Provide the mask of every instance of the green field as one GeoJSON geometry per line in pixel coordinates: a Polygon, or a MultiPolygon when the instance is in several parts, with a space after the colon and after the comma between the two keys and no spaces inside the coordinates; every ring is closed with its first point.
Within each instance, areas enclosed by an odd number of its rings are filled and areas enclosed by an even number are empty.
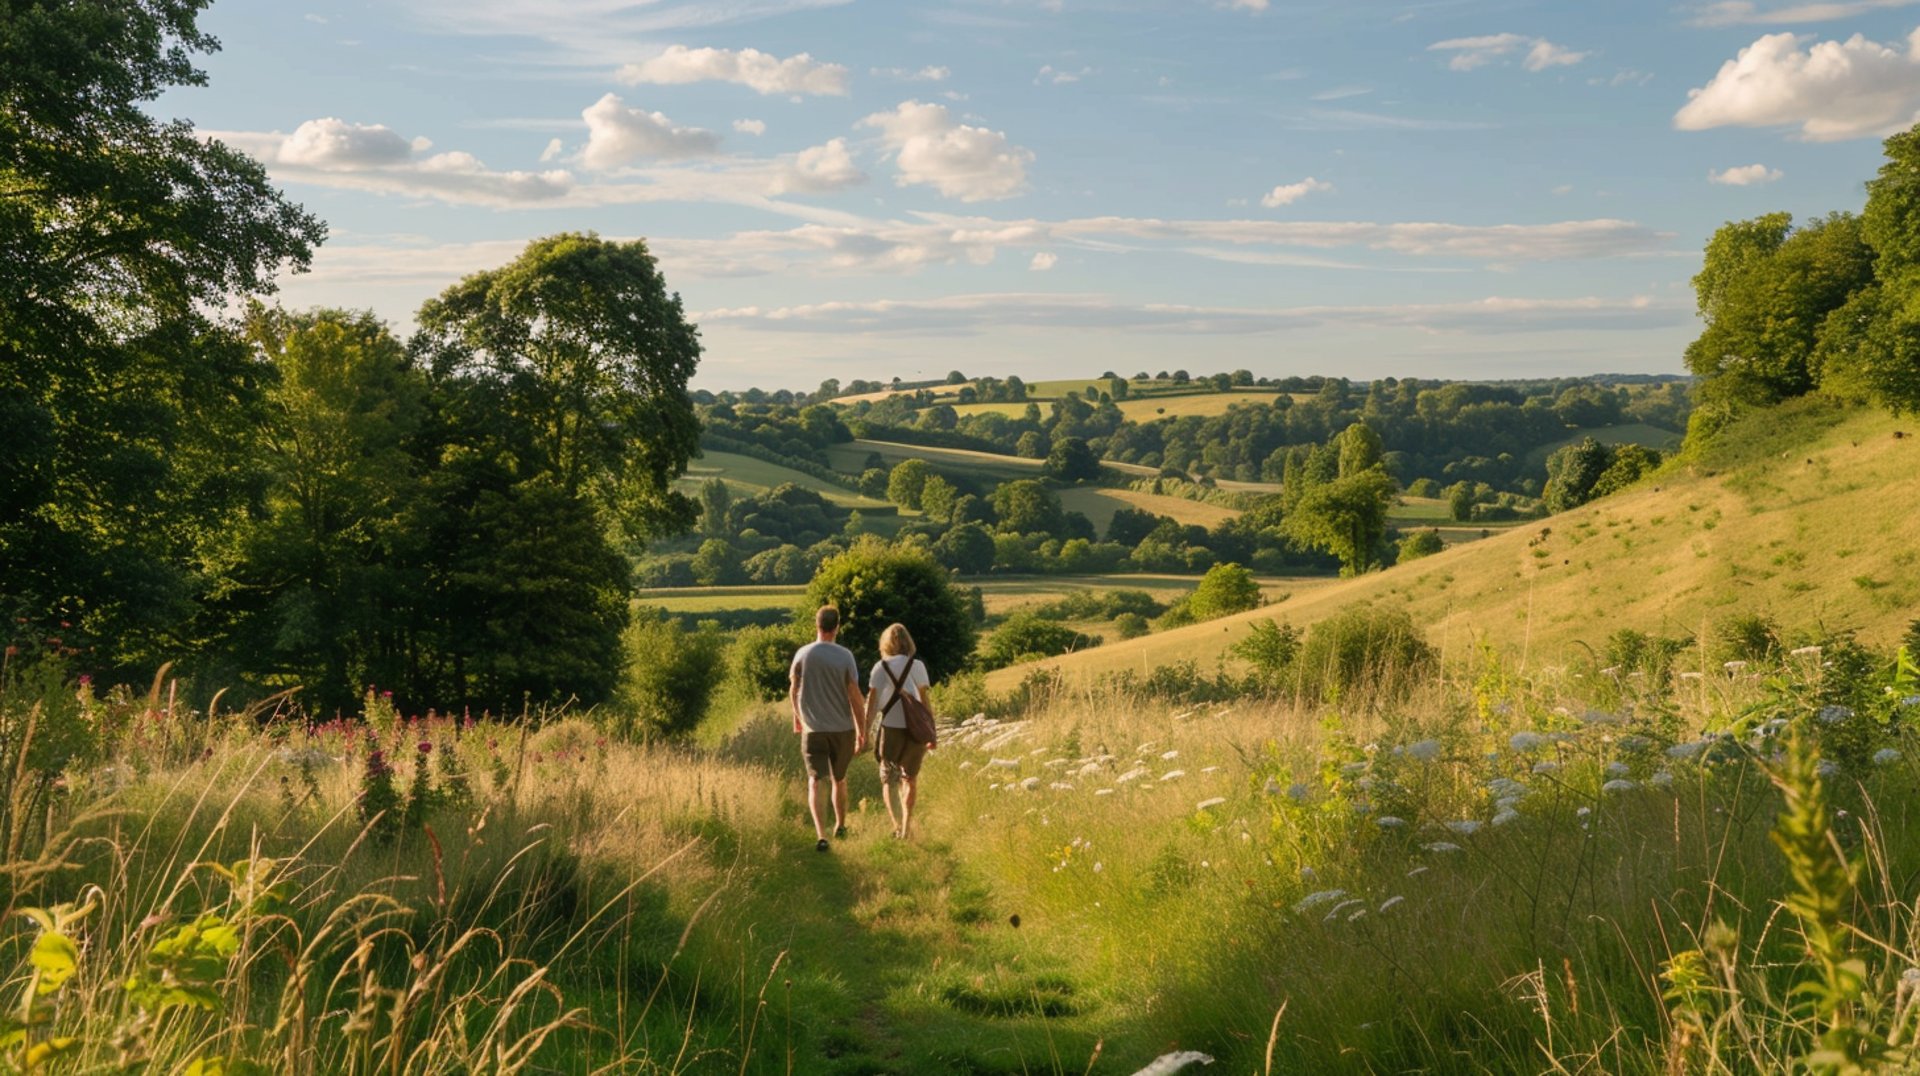
{"type": "Polygon", "coordinates": [[[1082,487],[1063,490],[1059,494],[1063,509],[1084,513],[1103,537],[1112,518],[1119,509],[1129,507],[1172,518],[1181,523],[1198,525],[1209,529],[1240,514],[1237,510],[1213,504],[1183,498],[1122,489],[1082,487]]]}
{"type": "Polygon", "coordinates": [[[833,445],[828,451],[829,461],[835,469],[848,474],[860,474],[868,454],[879,454],[890,468],[903,460],[916,458],[926,460],[935,470],[965,476],[977,476],[998,481],[1023,478],[1037,478],[1041,475],[1042,461],[1004,455],[966,450],[918,446],[884,441],[856,440],[850,443],[833,445]]]}
{"type": "Polygon", "coordinates": [[[831,503],[841,506],[866,510],[880,509],[892,512],[893,506],[887,502],[878,501],[796,470],[747,456],[720,451],[705,451],[701,457],[690,462],[686,474],[675,484],[685,492],[696,492],[699,485],[714,477],[719,477],[735,490],[753,494],[763,493],[782,484],[791,483],[820,494],[831,503]]]}
{"type": "Polygon", "coordinates": [[[1552,453],[1565,446],[1575,444],[1589,437],[1602,444],[1611,446],[1632,443],[1659,450],[1664,453],[1673,450],[1681,441],[1682,435],[1673,431],[1643,424],[1624,424],[1580,431],[1557,442],[1531,449],[1525,458],[1529,467],[1541,468],[1552,453]]]}
{"type": "MultiPolygon", "coordinates": [[[[1496,529],[1479,523],[1442,529],[1444,538],[1473,537],[1486,526],[1492,538],[1465,542],[1436,555],[1315,590],[1289,601],[1283,616],[1301,627],[1363,601],[1407,609],[1449,656],[1464,653],[1482,638],[1513,649],[1532,661],[1558,664],[1576,657],[1578,644],[1622,626],[1690,638],[1731,612],[1759,611],[1788,623],[1845,626],[1876,642],[1892,640],[1920,608],[1920,530],[1910,498],[1887,495],[1920,473],[1920,439],[1893,437],[1899,423],[1882,413],[1833,410],[1835,405],[1811,399],[1751,417],[1705,459],[1672,465],[1640,486],[1560,515],[1496,529]],[[1746,452],[1756,443],[1786,447],[1746,452]]],[[[1107,646],[1048,663],[1077,677],[1180,660],[1213,661],[1255,621],[1275,615],[1263,610],[1107,646]]],[[[995,672],[988,680],[1002,688],[1015,684],[1031,670],[1024,666],[995,672]]]]}

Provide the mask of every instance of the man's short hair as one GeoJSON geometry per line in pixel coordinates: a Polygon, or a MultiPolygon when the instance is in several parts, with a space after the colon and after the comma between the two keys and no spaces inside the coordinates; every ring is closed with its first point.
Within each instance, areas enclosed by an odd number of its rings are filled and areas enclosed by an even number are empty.
{"type": "Polygon", "coordinates": [[[829,634],[836,633],[840,623],[840,615],[837,609],[831,606],[823,606],[817,611],[815,619],[817,631],[823,634],[829,634]]]}

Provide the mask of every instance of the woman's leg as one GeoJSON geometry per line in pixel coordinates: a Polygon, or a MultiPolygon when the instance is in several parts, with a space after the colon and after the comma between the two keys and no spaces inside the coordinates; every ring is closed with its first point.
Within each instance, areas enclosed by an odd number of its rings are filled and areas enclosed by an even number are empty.
{"type": "Polygon", "coordinates": [[[894,737],[889,734],[895,731],[883,726],[879,732],[878,752],[883,802],[888,812],[895,836],[903,836],[904,826],[902,815],[904,806],[897,785],[897,780],[900,774],[897,758],[897,745],[894,737]]]}

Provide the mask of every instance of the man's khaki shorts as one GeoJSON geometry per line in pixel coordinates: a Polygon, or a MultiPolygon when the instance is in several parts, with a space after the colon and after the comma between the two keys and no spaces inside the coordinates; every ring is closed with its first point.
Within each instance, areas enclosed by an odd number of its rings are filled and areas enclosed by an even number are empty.
{"type": "Polygon", "coordinates": [[[879,729],[877,752],[883,783],[896,784],[902,777],[917,778],[928,750],[928,745],[913,741],[904,728],[883,726],[879,729]]]}
{"type": "Polygon", "coordinates": [[[816,779],[825,779],[830,775],[833,781],[844,780],[855,752],[855,731],[825,732],[804,730],[801,739],[801,748],[809,774],[816,779]]]}

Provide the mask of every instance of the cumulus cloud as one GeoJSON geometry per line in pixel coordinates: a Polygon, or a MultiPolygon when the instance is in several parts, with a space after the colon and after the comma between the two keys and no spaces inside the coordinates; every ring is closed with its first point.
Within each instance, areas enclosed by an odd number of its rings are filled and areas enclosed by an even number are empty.
{"type": "Polygon", "coordinates": [[[1050,65],[1044,65],[1035,76],[1035,84],[1052,84],[1057,85],[1078,82],[1094,71],[1090,66],[1084,66],[1077,70],[1058,69],[1050,65]]]}
{"type": "Polygon", "coordinates": [[[807,52],[782,59],[754,48],[739,49],[691,48],[675,45],[648,61],[623,65],[616,73],[616,79],[627,84],[685,84],[706,81],[720,81],[744,85],[762,94],[790,94],[844,96],[849,92],[848,71],[843,65],[815,61],[807,52]]]}
{"type": "Polygon", "coordinates": [[[675,126],[664,114],[628,107],[616,94],[608,93],[581,113],[588,130],[588,140],[581,154],[581,162],[590,168],[601,170],[618,167],[642,158],[673,159],[710,155],[718,150],[719,136],[704,129],[675,126]]]}
{"type": "Polygon", "coordinates": [[[968,202],[1002,199],[1017,195],[1026,189],[1026,167],[1035,158],[1031,151],[1012,144],[1004,133],[957,122],[944,106],[909,100],[892,111],[872,114],[861,121],[861,126],[878,128],[898,168],[898,185],[929,185],[944,195],[968,202]]]}
{"type": "Polygon", "coordinates": [[[1039,251],[1033,255],[1029,265],[1029,270],[1035,272],[1044,272],[1052,270],[1058,262],[1058,257],[1055,253],[1048,251],[1039,251]]]}
{"type": "Polygon", "coordinates": [[[1716,184],[1735,186],[1759,185],[1772,182],[1781,178],[1783,173],[1777,169],[1770,168],[1763,164],[1756,163],[1750,165],[1735,167],[1709,172],[1709,181],[1716,184]]]}
{"type": "Polygon", "coordinates": [[[1525,48],[1520,60],[1524,69],[1531,72],[1541,72],[1557,66],[1571,66],[1584,60],[1590,53],[1570,49],[1541,38],[1507,32],[1499,34],[1450,39],[1428,45],[1428,51],[1451,53],[1447,66],[1454,71],[1471,71],[1504,59],[1525,48]]]}
{"type": "Polygon", "coordinates": [[[1763,9],[1749,0],[1722,0],[1697,7],[1692,20],[1694,25],[1712,27],[1753,24],[1768,25],[1784,25],[1815,22],[1857,17],[1874,11],[1915,6],[1920,0],[1846,0],[1842,2],[1821,2],[1794,4],[1784,7],[1763,9]]]}
{"type": "Polygon", "coordinates": [[[421,140],[409,141],[384,125],[360,125],[328,117],[304,122],[278,146],[274,158],[285,164],[329,170],[348,170],[404,164],[412,158],[416,148],[424,149],[431,144],[421,140]]]}
{"type": "Polygon", "coordinates": [[[790,192],[821,193],[842,189],[865,181],[866,175],[855,165],[844,138],[835,138],[824,144],[801,151],[786,162],[771,184],[769,193],[778,194],[790,192]]]}
{"type": "Polygon", "coordinates": [[[1457,303],[1362,306],[1316,306],[1261,308],[1214,307],[1128,302],[1097,294],[1000,293],[903,300],[839,301],[779,307],[720,308],[693,313],[694,321],[767,331],[899,333],[904,335],[983,332],[1017,326],[1083,330],[1098,329],[1207,335],[1258,334],[1330,325],[1412,329],[1437,333],[1480,335],[1533,332],[1653,329],[1685,323],[1691,309],[1638,296],[1625,298],[1532,299],[1499,297],[1457,303]]]}
{"type": "Polygon", "coordinates": [[[756,136],[764,135],[767,129],[766,122],[755,119],[738,119],[733,121],[732,126],[736,132],[756,136]]]}
{"type": "Polygon", "coordinates": [[[1724,126],[1769,127],[1799,126],[1800,137],[1810,141],[1831,141],[1884,135],[1912,124],[1920,114],[1920,29],[1900,46],[1881,44],[1857,34],[1844,41],[1820,41],[1803,48],[1800,39],[1788,32],[1763,36],[1726,63],[1706,86],[1689,91],[1689,101],[1674,116],[1674,127],[1683,130],[1701,130],[1724,126]]]}
{"type": "Polygon", "coordinates": [[[407,139],[383,125],[360,125],[330,117],[302,122],[291,135],[274,132],[204,132],[206,137],[217,138],[260,159],[284,179],[344,189],[431,197],[452,203],[497,206],[549,203],[567,196],[574,187],[574,178],[568,171],[497,171],[467,152],[426,153],[433,143],[424,138],[407,139]]]}
{"type": "Polygon", "coordinates": [[[1311,176],[1294,183],[1278,185],[1261,198],[1261,205],[1268,208],[1276,208],[1289,205],[1311,193],[1331,191],[1334,184],[1318,180],[1311,176]]]}

